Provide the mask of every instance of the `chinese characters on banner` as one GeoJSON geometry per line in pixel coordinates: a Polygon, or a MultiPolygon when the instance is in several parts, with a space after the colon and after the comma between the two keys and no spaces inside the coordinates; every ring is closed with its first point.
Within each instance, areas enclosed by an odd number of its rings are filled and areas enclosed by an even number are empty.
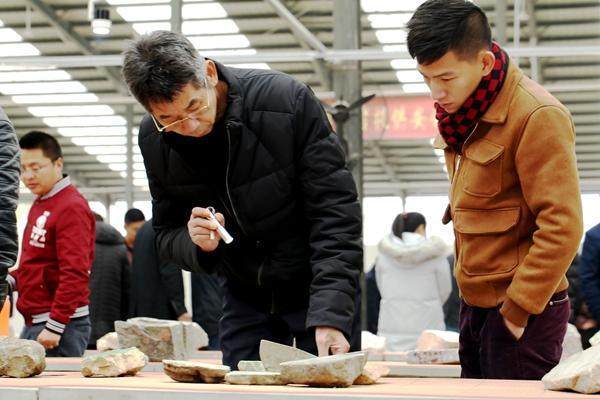
{"type": "Polygon", "coordinates": [[[364,140],[387,140],[431,138],[437,134],[437,125],[433,100],[427,96],[410,97],[377,97],[363,106],[362,110],[363,114],[362,120],[363,136],[364,140]]]}

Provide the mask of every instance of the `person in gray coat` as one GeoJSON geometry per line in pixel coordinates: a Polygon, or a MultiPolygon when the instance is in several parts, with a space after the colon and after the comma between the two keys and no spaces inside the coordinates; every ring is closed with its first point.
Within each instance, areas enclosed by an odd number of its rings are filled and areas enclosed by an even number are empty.
{"type": "Polygon", "coordinates": [[[90,316],[92,327],[88,348],[95,348],[96,340],[108,333],[114,331],[114,321],[119,320],[125,320],[128,314],[131,280],[131,268],[127,255],[127,249],[124,239],[116,228],[102,221],[102,217],[95,213],[96,221],[96,233],[94,255],[90,278],[90,316]]]}
{"type": "Polygon", "coordinates": [[[8,284],[6,280],[8,269],[14,266],[17,260],[18,248],[18,238],[16,220],[16,211],[18,200],[20,169],[19,147],[14,129],[5,112],[0,107],[0,310],[2,307],[8,293],[8,284]]]}

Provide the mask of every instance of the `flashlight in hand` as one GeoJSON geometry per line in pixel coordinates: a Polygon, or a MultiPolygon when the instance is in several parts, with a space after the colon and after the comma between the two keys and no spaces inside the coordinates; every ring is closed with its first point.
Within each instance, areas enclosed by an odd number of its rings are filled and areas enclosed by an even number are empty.
{"type": "MultiPolygon", "coordinates": [[[[209,218],[217,223],[217,230],[219,233],[221,237],[226,244],[230,244],[233,240],[233,238],[228,232],[220,223],[216,217],[216,212],[214,208],[212,207],[207,207],[207,209],[211,215],[209,218]]],[[[213,231],[211,231],[210,234],[210,240],[214,240],[215,236],[213,231]]]]}

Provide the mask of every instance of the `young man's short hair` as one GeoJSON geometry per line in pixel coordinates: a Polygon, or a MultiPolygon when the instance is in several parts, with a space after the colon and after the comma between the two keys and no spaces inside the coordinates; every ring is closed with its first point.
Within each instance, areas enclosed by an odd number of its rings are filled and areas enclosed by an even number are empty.
{"type": "Polygon", "coordinates": [[[130,209],[126,212],[124,220],[125,224],[128,224],[141,221],[145,221],[145,217],[142,211],[136,208],[131,208],[133,209],[130,209]]]}
{"type": "Polygon", "coordinates": [[[205,78],[205,59],[199,55],[192,43],[184,35],[166,31],[154,31],[139,38],[130,44],[123,53],[124,59],[122,72],[126,83],[134,97],[149,111],[151,103],[171,102],[186,84],[192,83],[199,87],[204,86],[205,78]]]}
{"type": "Polygon", "coordinates": [[[464,59],[469,58],[485,48],[490,49],[492,44],[491,31],[486,15],[477,5],[467,0],[429,0],[419,6],[407,24],[408,32],[407,41],[409,54],[420,64],[428,65],[442,58],[449,51],[453,51],[460,57],[464,59]]]}
{"type": "Polygon", "coordinates": [[[20,148],[29,150],[34,149],[41,149],[44,156],[54,161],[62,157],[62,150],[57,140],[49,134],[42,131],[32,130],[19,139],[20,148]]]}

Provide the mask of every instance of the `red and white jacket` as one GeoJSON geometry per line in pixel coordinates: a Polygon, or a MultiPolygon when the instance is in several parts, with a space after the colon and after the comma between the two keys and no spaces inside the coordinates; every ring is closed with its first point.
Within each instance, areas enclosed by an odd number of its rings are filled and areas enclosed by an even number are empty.
{"type": "Polygon", "coordinates": [[[70,183],[69,177],[65,177],[57,183],[49,193],[36,199],[31,207],[23,237],[19,268],[10,274],[8,281],[19,293],[17,308],[23,315],[27,325],[45,322],[48,330],[61,335],[71,319],[88,315],[89,275],[93,259],[95,231],[95,220],[86,199],[70,183]]]}

